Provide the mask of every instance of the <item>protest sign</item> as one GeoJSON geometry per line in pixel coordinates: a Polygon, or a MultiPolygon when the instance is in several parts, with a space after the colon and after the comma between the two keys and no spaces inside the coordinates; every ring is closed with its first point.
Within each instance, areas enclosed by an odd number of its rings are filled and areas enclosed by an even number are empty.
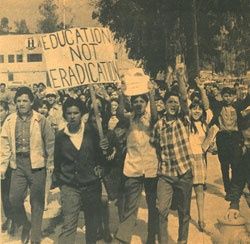
{"type": "Polygon", "coordinates": [[[113,82],[119,82],[119,77],[118,70],[115,59],[113,41],[111,33],[108,28],[91,28],[74,28],[46,34],[40,36],[40,43],[42,47],[52,88],[59,89],[68,88],[82,85],[113,82]]]}
{"type": "Polygon", "coordinates": [[[126,85],[125,95],[130,96],[138,95],[143,94],[149,92],[148,85],[150,78],[149,76],[145,75],[144,71],[140,68],[133,68],[135,69],[130,69],[124,76],[124,81],[126,85]]]}

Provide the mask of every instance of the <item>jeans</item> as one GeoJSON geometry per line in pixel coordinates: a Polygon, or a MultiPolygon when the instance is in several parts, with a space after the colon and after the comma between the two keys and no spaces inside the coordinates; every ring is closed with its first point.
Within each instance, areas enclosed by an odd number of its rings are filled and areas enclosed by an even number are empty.
{"type": "Polygon", "coordinates": [[[241,143],[241,137],[239,132],[236,131],[232,132],[222,131],[217,133],[216,140],[217,148],[218,152],[218,156],[221,166],[222,177],[225,191],[227,194],[231,192],[231,182],[233,178],[238,177],[236,176],[238,169],[239,165],[241,161],[242,154],[241,143]],[[232,179],[230,179],[229,174],[229,170],[231,166],[232,174],[232,179]]]}
{"type": "Polygon", "coordinates": [[[123,241],[130,243],[131,236],[136,222],[137,214],[139,206],[139,202],[142,191],[144,185],[146,196],[146,200],[148,207],[148,235],[147,240],[153,240],[157,232],[158,220],[158,212],[156,206],[156,195],[157,183],[158,179],[156,177],[152,178],[138,177],[126,177],[125,179],[123,193],[123,199],[124,203],[122,204],[123,208],[121,212],[122,213],[120,217],[120,223],[116,234],[116,238],[123,241]]]}
{"type": "Polygon", "coordinates": [[[168,243],[168,231],[167,233],[168,215],[170,210],[173,194],[175,192],[177,199],[177,204],[179,223],[178,241],[182,243],[186,243],[188,239],[189,224],[190,218],[190,208],[192,188],[193,183],[192,180],[192,173],[189,169],[184,175],[176,176],[159,176],[159,179],[157,189],[157,193],[159,216],[159,239],[160,243],[164,244],[168,243]]]}
{"type": "Polygon", "coordinates": [[[28,220],[26,214],[24,206],[24,202],[26,195],[28,186],[30,189],[31,218],[31,241],[40,242],[41,238],[41,232],[42,222],[44,207],[45,194],[46,174],[46,168],[36,169],[32,169],[30,160],[29,156],[18,156],[18,154],[16,158],[17,162],[17,169],[12,169],[10,191],[10,201],[13,212],[14,219],[17,225],[23,225],[27,224],[28,220]]]}
{"type": "Polygon", "coordinates": [[[63,216],[63,222],[62,231],[59,237],[58,244],[74,244],[77,228],[79,214],[82,209],[84,212],[84,214],[86,229],[86,244],[92,244],[96,243],[97,239],[97,231],[99,224],[99,211],[101,200],[101,186],[100,181],[96,183],[85,187],[72,187],[67,185],[63,185],[60,187],[61,191],[62,210],[63,216]]]}

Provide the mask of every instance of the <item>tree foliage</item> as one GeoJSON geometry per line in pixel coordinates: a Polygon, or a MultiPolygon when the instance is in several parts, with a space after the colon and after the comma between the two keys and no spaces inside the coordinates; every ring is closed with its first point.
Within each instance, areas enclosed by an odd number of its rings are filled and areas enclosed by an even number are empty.
{"type": "MultiPolygon", "coordinates": [[[[59,20],[58,9],[58,7],[54,0],[45,0],[40,4],[39,9],[39,11],[42,17],[39,21],[38,24],[38,32],[47,33],[55,32],[56,31],[69,28],[72,27],[73,20],[73,16],[67,23],[59,20]]],[[[71,9],[69,8],[64,6],[64,10],[62,11],[67,11],[67,14],[70,14],[71,9]]]]}
{"type": "Polygon", "coordinates": [[[16,21],[14,22],[16,27],[15,28],[15,33],[20,34],[26,34],[30,33],[27,25],[25,20],[23,19],[19,20],[21,21],[16,21]]]}
{"type": "Polygon", "coordinates": [[[153,75],[160,71],[165,70],[169,64],[174,64],[176,55],[183,54],[189,69],[195,60],[194,51],[195,46],[194,33],[196,30],[194,24],[194,15],[197,20],[197,30],[199,51],[199,55],[203,63],[208,62],[215,62],[214,57],[221,56],[218,53],[218,36],[222,27],[225,26],[229,33],[227,37],[226,44],[222,47],[230,52],[236,49],[244,53],[249,43],[250,22],[249,19],[250,8],[248,0],[146,0],[95,0],[95,5],[97,10],[93,13],[93,17],[99,20],[104,26],[108,26],[114,33],[117,40],[124,41],[130,58],[140,61],[146,71],[153,75]]]}
{"type": "Polygon", "coordinates": [[[38,31],[42,33],[50,33],[58,30],[58,17],[59,19],[57,12],[58,7],[55,3],[54,0],[44,0],[39,6],[39,13],[41,14],[42,18],[39,20],[38,25],[38,31]]]}
{"type": "Polygon", "coordinates": [[[0,26],[0,35],[3,35],[8,34],[11,28],[9,26],[9,19],[7,17],[3,17],[2,19],[1,17],[0,26]]]}

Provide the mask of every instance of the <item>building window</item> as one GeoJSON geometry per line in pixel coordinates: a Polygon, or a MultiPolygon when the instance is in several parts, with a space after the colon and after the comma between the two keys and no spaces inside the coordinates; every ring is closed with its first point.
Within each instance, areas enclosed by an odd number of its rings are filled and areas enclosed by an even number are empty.
{"type": "Polygon", "coordinates": [[[16,61],[19,62],[23,62],[23,55],[21,54],[17,54],[16,57],[16,61]]]}
{"type": "Polygon", "coordinates": [[[42,62],[42,54],[28,54],[27,57],[27,61],[30,62],[42,62]]]}
{"type": "Polygon", "coordinates": [[[10,63],[14,63],[15,61],[15,56],[13,55],[8,55],[8,62],[10,63]]]}
{"type": "Polygon", "coordinates": [[[4,55],[0,55],[0,63],[4,63],[4,55]]]}
{"type": "Polygon", "coordinates": [[[8,75],[8,81],[14,81],[14,76],[13,72],[9,72],[8,75]]]}

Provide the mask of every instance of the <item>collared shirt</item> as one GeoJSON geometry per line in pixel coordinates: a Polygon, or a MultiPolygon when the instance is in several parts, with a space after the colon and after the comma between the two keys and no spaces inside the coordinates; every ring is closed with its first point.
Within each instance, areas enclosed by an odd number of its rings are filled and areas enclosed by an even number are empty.
{"type": "Polygon", "coordinates": [[[30,129],[32,113],[30,113],[27,118],[24,119],[19,116],[19,115],[17,116],[15,132],[16,138],[16,153],[25,152],[30,152],[30,129]]]}
{"type": "Polygon", "coordinates": [[[168,122],[165,115],[155,124],[152,136],[151,137],[151,142],[159,147],[160,151],[160,162],[158,170],[158,175],[175,176],[182,175],[186,173],[190,169],[193,161],[194,160],[188,136],[188,132],[180,119],[173,120],[168,122]]]}
{"type": "Polygon", "coordinates": [[[146,112],[140,119],[135,119],[133,115],[130,121],[130,127],[128,132],[127,143],[127,152],[124,165],[124,169],[123,173],[129,177],[137,177],[141,176],[150,177],[155,177],[157,174],[158,161],[155,148],[150,144],[150,136],[151,132],[150,123],[151,116],[146,112]]]}

